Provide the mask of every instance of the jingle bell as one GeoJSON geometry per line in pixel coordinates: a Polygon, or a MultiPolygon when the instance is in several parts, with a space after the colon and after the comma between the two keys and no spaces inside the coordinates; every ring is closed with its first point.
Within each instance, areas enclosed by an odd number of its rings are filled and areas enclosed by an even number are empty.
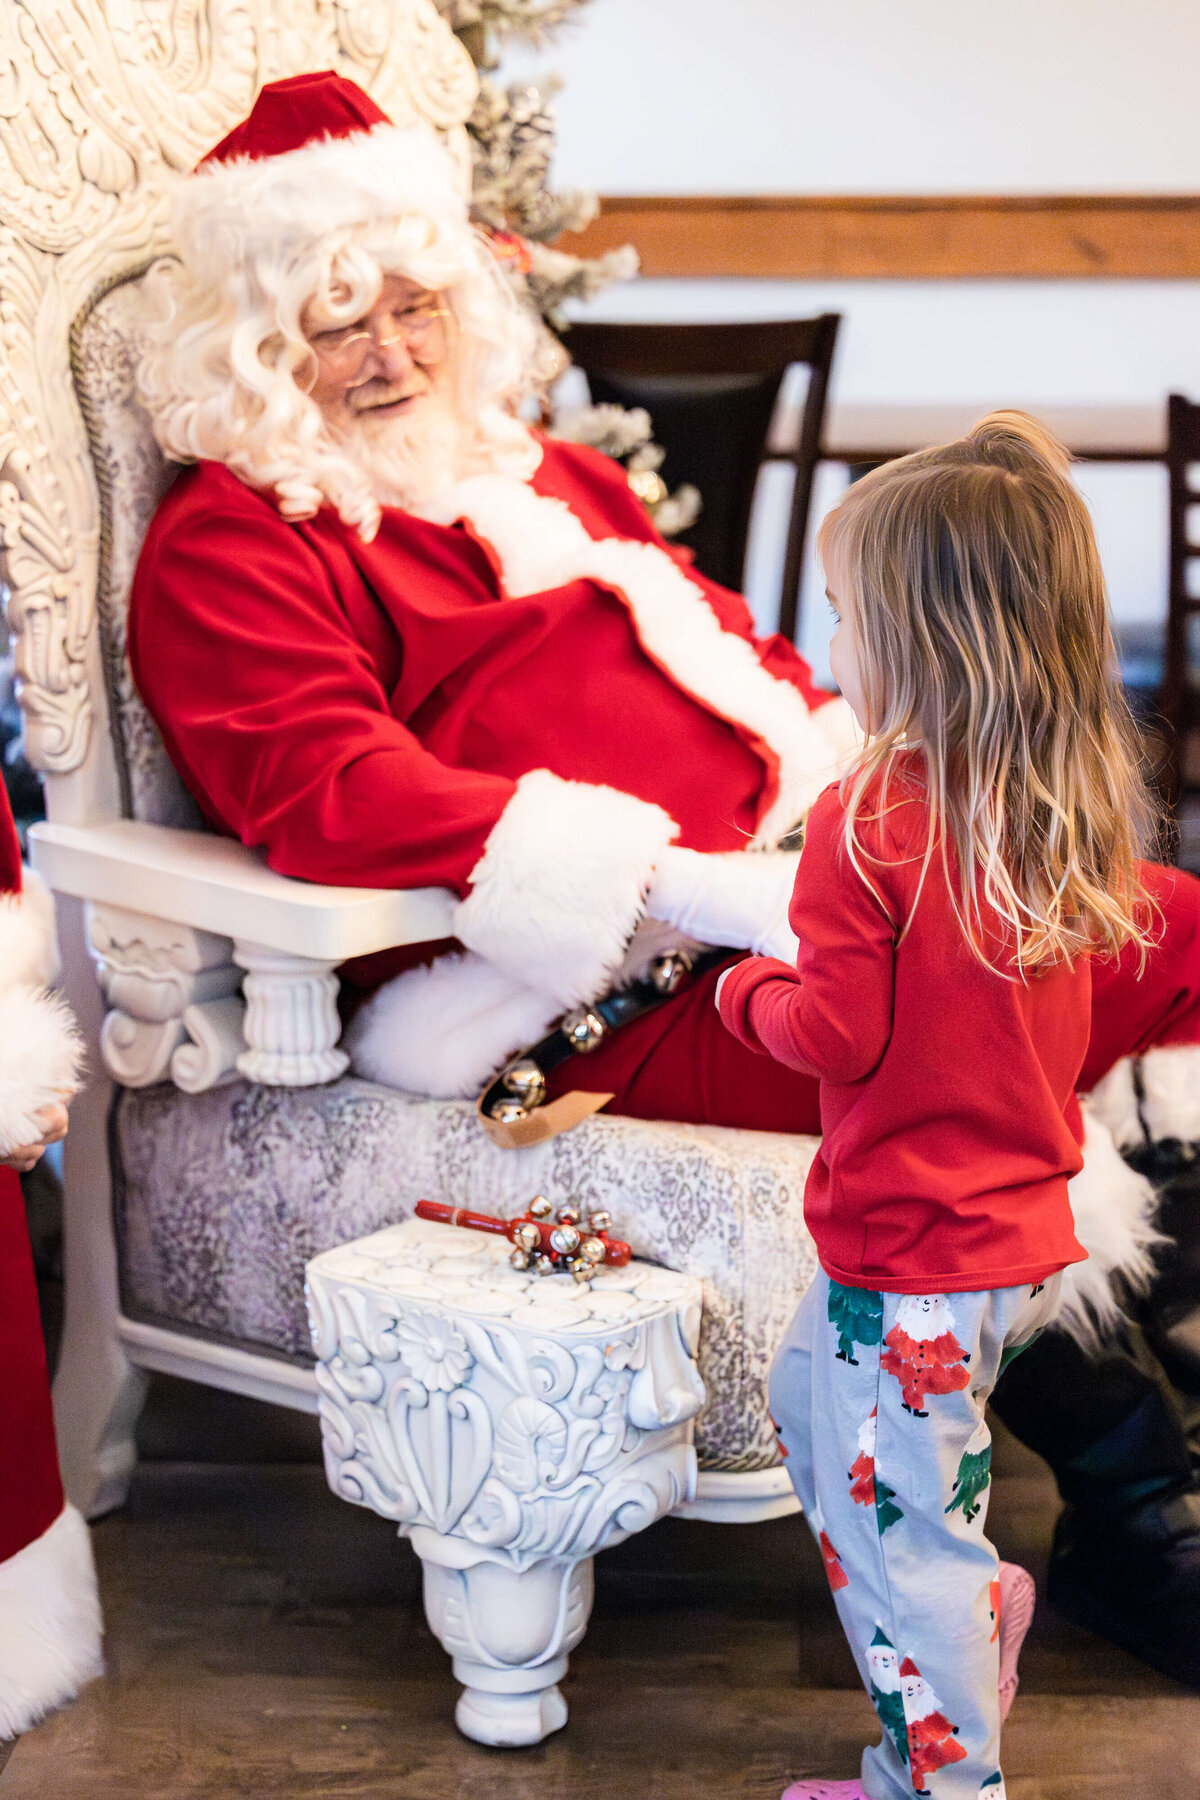
{"type": "Polygon", "coordinates": [[[514,1270],[523,1271],[528,1269],[530,1265],[530,1257],[526,1250],[519,1247],[514,1247],[509,1256],[508,1260],[510,1265],[514,1270]]]}
{"type": "Polygon", "coordinates": [[[603,1263],[607,1253],[605,1244],[597,1237],[591,1236],[584,1239],[580,1247],[580,1255],[590,1263],[596,1265],[603,1263]]]}
{"type": "Polygon", "coordinates": [[[605,1232],[611,1227],[612,1221],[611,1213],[605,1209],[599,1209],[592,1212],[590,1216],[590,1227],[593,1232],[605,1232]]]}
{"type": "Polygon", "coordinates": [[[691,959],[685,951],[677,950],[654,957],[649,967],[649,980],[659,995],[667,996],[675,994],[692,969],[691,959]]]}
{"type": "Polygon", "coordinates": [[[552,1256],[545,1254],[540,1254],[532,1261],[535,1271],[540,1277],[556,1273],[556,1263],[552,1256]]]}
{"type": "Polygon", "coordinates": [[[568,1204],[558,1208],[557,1219],[558,1224],[577,1226],[580,1220],[580,1209],[574,1205],[568,1204]]]}
{"type": "Polygon", "coordinates": [[[571,1260],[569,1267],[575,1281],[581,1284],[585,1284],[589,1282],[594,1271],[594,1265],[582,1257],[571,1260]]]}
{"type": "Polygon", "coordinates": [[[607,1028],[603,1019],[591,1009],[581,1009],[564,1016],[560,1028],[576,1052],[584,1054],[591,1052],[600,1044],[606,1034],[607,1028]]]}
{"type": "Polygon", "coordinates": [[[522,1222],[515,1226],[512,1233],[512,1240],[519,1250],[525,1253],[530,1253],[536,1251],[540,1245],[541,1235],[536,1225],[529,1222],[522,1222]]]}
{"type": "Polygon", "coordinates": [[[490,1115],[493,1120],[503,1125],[513,1125],[528,1117],[528,1109],[519,1100],[505,1098],[497,1101],[490,1107],[490,1115]]]}
{"type": "Polygon", "coordinates": [[[559,1225],[550,1234],[550,1243],[553,1250],[564,1256],[572,1256],[580,1247],[581,1233],[572,1225],[559,1225]]]}
{"type": "Polygon", "coordinates": [[[546,1220],[552,1216],[553,1210],[552,1203],[543,1196],[539,1195],[534,1197],[529,1206],[528,1211],[531,1218],[537,1220],[546,1220]]]}
{"type": "Polygon", "coordinates": [[[505,1087],[527,1107],[534,1107],[540,1104],[545,1096],[546,1086],[544,1074],[537,1064],[531,1058],[522,1058],[504,1071],[502,1079],[505,1087]]]}

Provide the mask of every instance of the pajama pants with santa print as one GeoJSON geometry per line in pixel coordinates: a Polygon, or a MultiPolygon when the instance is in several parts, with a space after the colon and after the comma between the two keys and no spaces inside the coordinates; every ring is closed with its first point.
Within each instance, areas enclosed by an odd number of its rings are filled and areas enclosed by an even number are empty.
{"type": "Polygon", "coordinates": [[[908,1800],[915,1793],[942,1800],[1003,1800],[998,1692],[998,1558],[984,1534],[991,1448],[984,1407],[1002,1367],[1055,1316],[1061,1276],[1042,1284],[959,1294],[901,1295],[839,1285],[819,1270],[784,1339],[770,1375],[771,1408],[791,1479],[821,1549],[839,1617],[883,1729],[881,1743],[864,1751],[861,1780],[870,1800],[908,1800]]]}

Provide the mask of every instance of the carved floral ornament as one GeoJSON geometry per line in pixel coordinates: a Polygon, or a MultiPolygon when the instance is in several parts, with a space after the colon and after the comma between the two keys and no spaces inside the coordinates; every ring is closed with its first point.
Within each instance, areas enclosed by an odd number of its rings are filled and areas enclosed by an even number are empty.
{"type": "Polygon", "coordinates": [[[68,363],[71,324],[98,288],[167,248],[165,192],[172,170],[185,170],[247,112],[260,85],[309,68],[334,67],[368,89],[401,126],[423,119],[443,131],[465,170],[469,164],[463,124],[474,102],[478,80],[470,58],[428,0],[9,0],[0,11],[0,534],[0,561],[21,681],[30,761],[48,773],[67,774],[84,762],[99,699],[95,595],[99,526],[96,487],[68,363]]]}
{"type": "Polygon", "coordinates": [[[491,1551],[519,1570],[547,1557],[586,1557],[681,1502],[695,1480],[690,1424],[705,1395],[692,1360],[699,1323],[699,1300],[685,1279],[642,1263],[598,1276],[592,1291],[511,1270],[495,1245],[444,1249],[436,1227],[408,1225],[331,1252],[309,1267],[308,1300],[318,1367],[327,1469],[335,1492],[396,1521],[403,1532],[424,1527],[491,1551]],[[373,1245],[389,1246],[388,1258],[371,1264],[373,1245]]]}

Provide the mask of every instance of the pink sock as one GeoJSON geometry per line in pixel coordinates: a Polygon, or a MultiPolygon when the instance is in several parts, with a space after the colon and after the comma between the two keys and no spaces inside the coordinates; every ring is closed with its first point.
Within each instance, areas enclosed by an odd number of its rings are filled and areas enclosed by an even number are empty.
{"type": "Polygon", "coordinates": [[[1019,1654],[1033,1617],[1036,1591],[1032,1576],[1019,1565],[1001,1562],[999,1568],[1000,1605],[999,1620],[999,1697],[1001,1723],[1006,1719],[1016,1696],[1019,1679],[1017,1667],[1019,1654]]]}

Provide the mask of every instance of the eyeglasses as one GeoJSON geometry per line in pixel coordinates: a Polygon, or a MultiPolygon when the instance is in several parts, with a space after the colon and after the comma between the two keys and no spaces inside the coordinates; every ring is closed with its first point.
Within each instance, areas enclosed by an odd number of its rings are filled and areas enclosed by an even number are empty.
{"type": "Polygon", "coordinates": [[[428,359],[435,346],[437,321],[449,316],[449,309],[432,298],[427,302],[393,313],[390,320],[392,334],[380,337],[375,330],[356,325],[315,333],[309,342],[325,371],[335,379],[356,386],[371,351],[381,352],[401,342],[416,361],[428,359]]]}

